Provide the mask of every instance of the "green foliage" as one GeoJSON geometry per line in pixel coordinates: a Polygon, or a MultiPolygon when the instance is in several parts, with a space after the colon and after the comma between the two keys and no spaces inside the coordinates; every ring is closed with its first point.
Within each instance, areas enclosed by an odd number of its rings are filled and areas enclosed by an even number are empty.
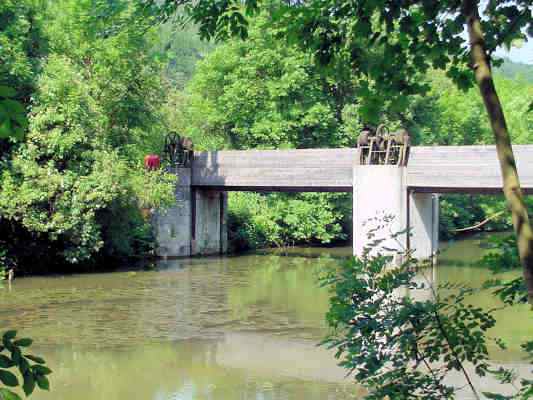
{"type": "Polygon", "coordinates": [[[484,242],[484,246],[489,250],[480,261],[480,264],[489,268],[494,272],[501,272],[514,269],[521,267],[517,248],[516,239],[514,235],[507,234],[503,235],[495,235],[491,236],[484,242]]]}
{"type": "Polygon", "coordinates": [[[479,262],[479,264],[490,269],[496,275],[495,279],[485,282],[484,287],[494,289],[494,294],[504,303],[510,306],[522,303],[527,303],[527,291],[525,283],[522,277],[511,279],[504,279],[498,278],[498,275],[507,271],[520,268],[521,266],[517,247],[516,236],[509,234],[491,236],[482,244],[489,250],[479,262]]]}
{"type": "Polygon", "coordinates": [[[13,99],[16,95],[16,91],[8,86],[0,86],[0,139],[5,139],[12,137],[18,140],[23,140],[25,131],[28,125],[25,108],[21,102],[13,99]]]}
{"type": "Polygon", "coordinates": [[[170,22],[162,25],[157,33],[157,39],[154,44],[154,49],[155,57],[165,64],[164,74],[169,83],[167,90],[171,91],[174,89],[183,90],[194,74],[197,62],[205,58],[214,47],[214,44],[201,40],[195,28],[189,24],[184,26],[178,26],[170,22]]]}
{"type": "MultiPolygon", "coordinates": [[[[502,367],[495,370],[489,362],[487,345],[490,339],[486,332],[497,323],[492,312],[468,304],[468,297],[474,290],[465,285],[442,283],[435,288],[429,280],[419,282],[416,266],[407,254],[400,254],[406,261],[396,268],[391,268],[392,256],[375,253],[385,238],[374,238],[372,245],[366,248],[362,257],[349,260],[339,269],[326,270],[321,279],[323,285],[330,287],[332,294],[327,320],[333,332],[323,343],[337,350],[336,356],[357,381],[369,389],[366,399],[452,399],[459,395],[458,390],[472,390],[476,398],[480,398],[476,388],[471,384],[473,373],[482,377],[490,373],[502,383],[521,381],[514,371],[502,367]],[[450,385],[445,378],[455,370],[465,379],[465,389],[450,385]]],[[[488,398],[526,399],[532,388],[532,382],[522,378],[520,387],[514,395],[507,397],[494,393],[483,393],[488,398]]],[[[497,340],[496,344],[503,348],[504,344],[497,340]]]]}
{"type": "Polygon", "coordinates": [[[527,303],[527,291],[526,286],[524,281],[521,277],[510,280],[503,281],[497,280],[487,282],[486,286],[492,288],[496,287],[498,289],[493,292],[507,305],[512,305],[522,303],[527,303]]]}
{"type": "MultiPolygon", "coordinates": [[[[116,149],[105,124],[110,116],[98,101],[92,95],[91,81],[87,81],[73,63],[65,57],[50,56],[39,81],[39,89],[35,97],[28,140],[13,156],[10,167],[3,172],[2,178],[3,184],[0,190],[0,210],[5,219],[19,221],[28,230],[47,234],[51,240],[61,240],[65,247],[63,255],[66,260],[74,263],[88,259],[103,246],[99,214],[112,207],[133,205],[137,190],[144,196],[149,196],[139,180],[145,178],[157,188],[158,180],[153,178],[153,174],[143,171],[139,165],[133,165],[116,149]]],[[[160,183],[165,186],[157,190],[154,202],[158,202],[165,197],[171,199],[171,185],[167,185],[168,180],[160,183]]],[[[150,199],[143,199],[143,205],[150,199]]]]}
{"type": "MultiPolygon", "coordinates": [[[[416,136],[417,144],[460,145],[492,144],[494,140],[482,101],[479,96],[477,89],[470,89],[466,91],[459,90],[451,80],[438,71],[433,71],[428,80],[431,89],[426,96],[412,96],[407,114],[410,118],[410,125],[416,136]]],[[[522,144],[532,143],[533,137],[533,116],[528,110],[530,100],[533,95],[533,84],[518,79],[514,80],[496,74],[495,81],[503,106],[513,143],[522,144]]]]}
{"type": "MultiPolygon", "coordinates": [[[[230,36],[248,37],[249,25],[245,17],[268,9],[274,22],[289,27],[284,35],[293,38],[304,48],[312,52],[315,59],[322,64],[328,64],[340,60],[344,63],[349,63],[355,76],[364,79],[381,94],[394,93],[399,105],[402,101],[403,96],[427,91],[427,86],[419,81],[419,73],[426,74],[431,68],[447,70],[447,74],[461,89],[472,86],[473,77],[469,65],[466,38],[462,33],[466,22],[461,2],[455,1],[398,2],[392,0],[359,2],[355,6],[348,2],[338,2],[318,0],[295,4],[280,2],[250,0],[242,2],[230,1],[220,4],[213,0],[205,0],[195,3],[185,2],[188,14],[199,26],[200,35],[224,40],[230,36]]],[[[533,22],[530,0],[518,0],[502,5],[498,2],[489,2],[483,11],[481,24],[486,37],[485,48],[491,55],[499,45],[510,46],[513,41],[533,35],[533,22]]],[[[178,3],[169,0],[161,2],[149,0],[142,5],[166,19],[178,8],[178,3]]]]}
{"type": "MultiPolygon", "coordinates": [[[[493,215],[504,209],[505,205],[504,200],[499,196],[473,195],[443,195],[440,199],[439,224],[440,234],[443,239],[447,239],[456,235],[455,230],[473,226],[483,221],[488,217],[493,215]]],[[[504,214],[496,217],[482,226],[482,229],[488,231],[500,231],[508,229],[511,227],[510,215],[504,214]]]]}
{"type": "MultiPolygon", "coordinates": [[[[415,137],[415,143],[423,145],[464,145],[493,144],[494,140],[480,99],[476,89],[470,89],[465,92],[455,87],[452,81],[440,73],[434,72],[429,80],[431,87],[428,96],[414,96],[411,100],[408,112],[409,120],[408,125],[415,137]]],[[[475,225],[495,213],[506,208],[503,196],[455,195],[442,195],[441,200],[440,231],[443,238],[453,236],[453,230],[475,225]]],[[[497,75],[495,80],[505,113],[513,143],[524,144],[533,142],[533,114],[528,111],[528,104],[533,94],[533,84],[518,80],[514,81],[497,75]]],[[[505,214],[491,221],[482,228],[489,230],[511,229],[510,215],[505,214]]]]}
{"type": "Polygon", "coordinates": [[[0,96],[10,98],[16,95],[18,99],[26,99],[31,94],[34,75],[39,62],[38,58],[45,43],[40,33],[40,22],[35,2],[28,0],[4,0],[0,5],[0,47],[2,51],[0,55],[0,86],[7,86],[14,90],[14,93],[0,92],[0,96]]]}
{"type": "Polygon", "coordinates": [[[20,385],[26,396],[30,396],[37,387],[43,390],[49,390],[50,386],[49,381],[47,376],[53,372],[45,365],[45,360],[40,357],[33,355],[24,353],[33,343],[32,339],[26,338],[16,339],[17,332],[14,330],[3,332],[2,341],[0,345],[0,400],[20,400],[21,398],[17,393],[7,388],[14,388],[20,385]],[[17,371],[22,380],[21,381],[15,372],[17,371]]]}
{"type": "Polygon", "coordinates": [[[228,208],[229,239],[235,249],[242,249],[292,245],[300,243],[321,243],[325,244],[346,238],[342,230],[342,214],[333,206],[334,202],[331,195],[327,196],[319,194],[302,194],[295,197],[281,194],[267,195],[236,192],[238,193],[230,193],[228,208]]]}
{"type": "Polygon", "coordinates": [[[0,227],[1,245],[9,250],[10,257],[18,258],[21,270],[42,271],[46,266],[23,262],[28,248],[33,245],[33,257],[41,262],[68,263],[84,263],[93,260],[95,256],[128,256],[147,245],[143,244],[149,237],[146,221],[140,217],[139,207],[164,207],[173,202],[173,177],[160,172],[146,172],[141,164],[145,154],[159,151],[165,133],[159,108],[163,100],[160,95],[161,83],[159,79],[160,66],[151,56],[150,36],[134,18],[131,3],[125,0],[117,2],[61,0],[42,4],[39,9],[41,28],[39,32],[46,38],[48,54],[35,79],[26,142],[10,149],[0,164],[0,227]]]}
{"type": "Polygon", "coordinates": [[[0,60],[0,155],[9,147],[5,139],[22,140],[28,125],[26,110],[33,87],[33,83],[35,72],[38,67],[39,58],[43,44],[39,37],[39,26],[38,19],[33,2],[26,0],[5,0],[0,5],[0,60]]]}
{"type": "Polygon", "coordinates": [[[504,62],[496,71],[503,76],[507,77],[508,79],[528,82],[529,84],[533,84],[533,69],[530,64],[526,64],[514,62],[507,58],[504,58],[504,62]]]}
{"type": "MultiPolygon", "coordinates": [[[[172,96],[173,100],[171,111],[176,114],[178,130],[186,131],[201,148],[292,148],[353,146],[362,126],[370,122],[387,124],[392,129],[409,122],[413,118],[409,111],[398,107],[397,96],[388,97],[366,80],[356,78],[349,68],[339,63],[325,69],[317,66],[309,53],[283,38],[289,28],[280,24],[274,24],[272,16],[264,12],[250,20],[249,35],[245,41],[234,39],[219,45],[198,67],[195,75],[184,93],[172,96]],[[367,118],[369,107],[380,116],[373,119],[367,118]]],[[[409,99],[405,97],[401,102],[405,108],[409,105],[409,99]]]]}
{"type": "Polygon", "coordinates": [[[184,117],[190,121],[187,128],[187,134],[195,139],[195,143],[204,144],[206,137],[235,149],[258,148],[275,148],[340,146],[350,143],[350,138],[345,137],[338,129],[339,122],[336,116],[337,104],[328,89],[334,87],[314,67],[309,56],[295,46],[291,46],[276,38],[277,31],[271,27],[268,16],[261,16],[254,19],[248,40],[244,41],[236,40],[219,46],[198,66],[197,72],[188,88],[188,111],[184,117]]]}

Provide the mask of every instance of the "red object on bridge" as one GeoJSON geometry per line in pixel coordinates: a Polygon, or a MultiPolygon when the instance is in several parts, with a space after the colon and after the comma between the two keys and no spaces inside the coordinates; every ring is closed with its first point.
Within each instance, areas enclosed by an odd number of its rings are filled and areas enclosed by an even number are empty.
{"type": "Polygon", "coordinates": [[[160,166],[160,157],[157,155],[150,154],[145,156],[144,161],[144,165],[146,169],[153,170],[158,169],[160,166]]]}

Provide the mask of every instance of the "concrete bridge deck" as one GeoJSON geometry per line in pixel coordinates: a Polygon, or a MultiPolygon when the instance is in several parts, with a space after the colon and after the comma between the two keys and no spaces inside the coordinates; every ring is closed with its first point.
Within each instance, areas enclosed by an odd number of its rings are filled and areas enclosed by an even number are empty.
{"type": "MultiPolygon", "coordinates": [[[[227,191],[296,191],[353,192],[353,254],[361,255],[374,237],[379,234],[384,240],[380,250],[398,256],[397,250],[411,249],[416,258],[434,260],[438,250],[439,198],[435,193],[501,193],[501,180],[499,164],[494,146],[421,146],[412,148],[407,167],[397,167],[393,165],[358,165],[358,149],[263,150],[195,152],[191,167],[178,167],[175,171],[178,177],[175,195],[177,205],[155,216],[154,221],[158,243],[157,254],[163,256],[182,256],[223,253],[227,251],[227,191]],[[394,238],[390,232],[408,232],[394,238]],[[386,218],[390,223],[383,224],[386,218]]],[[[526,192],[533,193],[533,145],[515,145],[514,149],[522,186],[526,192]]]]}
{"type": "MultiPolygon", "coordinates": [[[[260,150],[196,152],[192,164],[192,186],[202,189],[211,189],[227,191],[282,191],[353,192],[354,168],[357,164],[358,153],[357,149],[341,148],[336,149],[260,150]]],[[[406,185],[409,190],[420,192],[437,193],[500,193],[502,182],[495,146],[412,146],[406,173],[406,185]]],[[[513,145],[522,187],[526,192],[533,193],[533,145],[513,145]]]]}

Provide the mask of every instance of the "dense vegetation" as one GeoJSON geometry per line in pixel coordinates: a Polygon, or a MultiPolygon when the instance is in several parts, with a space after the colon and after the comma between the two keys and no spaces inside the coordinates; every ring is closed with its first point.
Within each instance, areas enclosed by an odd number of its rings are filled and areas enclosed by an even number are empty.
{"type": "MultiPolygon", "coordinates": [[[[0,261],[5,266],[18,265],[19,272],[42,272],[98,265],[95,261],[151,252],[154,237],[138,208],[162,206],[172,201],[172,177],[143,171],[141,161],[144,154],[160,152],[163,135],[171,128],[192,137],[198,149],[233,148],[295,148],[352,146],[369,113],[379,116],[372,123],[384,122],[392,128],[402,125],[411,131],[417,144],[470,144],[493,143],[479,95],[472,89],[465,94],[445,75],[433,70],[418,79],[430,89],[425,95],[406,95],[401,107],[340,63],[321,68],[311,54],[283,37],[284,25],[272,24],[266,12],[252,19],[247,40],[233,38],[217,45],[200,40],[195,28],[181,28],[171,21],[161,26],[137,14],[128,0],[113,3],[84,1],[37,2],[28,0],[3,2],[0,9],[3,25],[0,36],[3,49],[0,67],[1,104],[11,117],[0,126],[0,261]],[[7,139],[7,129],[16,134],[7,139]]],[[[242,193],[230,195],[230,232],[235,249],[302,243],[332,243],[348,239],[351,228],[351,197],[337,194],[286,194],[264,195],[242,193]]],[[[528,67],[507,62],[498,70],[497,83],[515,143],[532,142],[533,114],[527,110],[533,90],[528,67]]],[[[454,229],[472,225],[504,208],[503,199],[487,196],[443,196],[441,203],[441,236],[453,235],[454,229]]],[[[509,229],[510,219],[501,216],[484,225],[484,229],[509,229]]]]}
{"type": "MultiPolygon", "coordinates": [[[[407,110],[412,95],[427,95],[429,86],[420,75],[434,74],[433,68],[443,70],[456,86],[464,90],[477,84],[490,123],[503,179],[502,187],[512,220],[523,277],[499,284],[497,293],[507,306],[522,302],[533,306],[533,231],[519,182],[506,119],[494,81],[491,65],[496,65],[491,55],[501,45],[510,45],[512,41],[533,36],[531,1],[491,2],[480,5],[476,0],[411,2],[381,1],[342,2],[324,0],[292,3],[260,2],[255,0],[223,3],[207,0],[189,5],[189,12],[200,25],[202,34],[208,37],[247,37],[251,31],[245,17],[267,11],[273,16],[273,22],[290,26],[286,37],[293,39],[304,49],[310,49],[319,64],[332,66],[337,61],[347,65],[369,96],[358,100],[358,115],[372,123],[384,115],[370,100],[372,88],[381,95],[396,93],[400,112],[407,110]],[[461,34],[467,28],[469,43],[461,34]],[[374,59],[374,45],[381,54],[374,59]]],[[[389,268],[395,251],[382,246],[385,238],[375,237],[386,221],[377,221],[378,226],[371,233],[371,245],[342,268],[334,270],[324,278],[333,291],[328,319],[333,332],[327,343],[336,348],[343,365],[369,391],[363,396],[368,399],[454,399],[458,391],[468,387],[473,398],[480,399],[482,394],[489,399],[530,399],[533,393],[533,380],[517,377],[517,372],[503,367],[491,368],[487,347],[487,330],[496,323],[491,312],[468,304],[466,297],[473,289],[446,284],[429,288],[417,281],[409,252],[398,258],[407,261],[397,268],[389,268]],[[491,373],[503,384],[512,384],[515,393],[486,392],[484,387],[477,389],[470,378],[472,374],[482,377],[491,373]],[[466,380],[463,387],[451,386],[445,379],[454,370],[466,380]],[[408,292],[426,289],[427,301],[408,292]]],[[[166,0],[159,11],[164,16],[171,12],[176,3],[166,0]]],[[[531,354],[533,342],[529,341],[522,346],[531,354]]],[[[526,108],[531,109],[530,99],[526,97],[526,108]]],[[[497,344],[504,348],[504,344],[496,338],[497,344]]]]}
{"type": "Polygon", "coordinates": [[[22,136],[0,138],[0,250],[5,264],[17,266],[19,272],[45,272],[63,265],[72,266],[94,262],[96,257],[122,257],[149,250],[152,240],[149,226],[141,216],[138,207],[155,207],[172,201],[173,178],[157,172],[144,172],[141,162],[143,155],[160,147],[164,131],[159,114],[162,100],[159,94],[161,86],[161,66],[152,55],[152,33],[138,21],[133,21],[134,15],[129,2],[98,3],[101,9],[95,8],[95,2],[70,0],[46,2],[22,1],[4,1],[0,6],[0,42],[5,50],[0,53],[0,86],[12,92],[27,113],[27,120],[20,121],[25,130],[22,136]]]}
{"type": "Polygon", "coordinates": [[[254,193],[234,193],[229,198],[229,236],[233,250],[292,245],[300,243],[316,243],[327,244],[346,239],[348,235],[343,232],[344,218],[350,213],[346,206],[348,196],[340,194],[329,194],[309,193],[296,195],[282,194],[263,195],[254,193]]]}
{"type": "MultiPolygon", "coordinates": [[[[164,134],[171,127],[192,137],[198,148],[294,148],[352,146],[363,125],[385,123],[391,128],[403,126],[412,132],[414,144],[479,144],[506,141],[506,123],[490,128],[480,96],[471,87],[475,73],[469,72],[466,54],[457,35],[477,17],[477,2],[464,0],[469,13],[450,21],[447,7],[457,11],[458,1],[427,2],[417,9],[396,1],[391,8],[378,7],[376,2],[361,2],[358,16],[352,15],[353,7],[334,7],[334,19],[324,1],[306,12],[280,7],[290,18],[273,20],[271,10],[257,11],[257,1],[244,2],[257,12],[248,27],[238,9],[213,25],[219,11],[200,7],[192,10],[204,37],[215,33],[228,41],[215,47],[200,42],[193,28],[175,31],[171,21],[160,27],[132,1],[61,0],[57,1],[7,0],[0,3],[0,268],[13,266],[21,273],[38,273],[98,265],[98,261],[149,253],[154,243],[149,223],[142,217],[141,208],[162,207],[173,202],[173,177],[159,171],[145,171],[140,161],[145,154],[160,151],[164,134]],[[370,34],[378,24],[370,19],[377,14],[384,18],[383,29],[370,34]],[[231,32],[219,31],[225,20],[231,32]],[[431,22],[445,23],[439,31],[431,22]],[[438,10],[447,14],[438,21],[438,10]]],[[[475,397],[479,398],[462,364],[469,361],[479,377],[492,372],[503,382],[519,382],[512,370],[491,371],[488,361],[486,331],[495,324],[492,312],[469,306],[466,299],[472,288],[443,286],[425,301],[399,294],[399,290],[419,290],[410,258],[398,269],[388,270],[389,256],[364,254],[324,278],[335,292],[328,320],[335,331],[329,342],[361,382],[369,387],[369,398],[453,398],[455,389],[443,380],[453,369],[462,372],[475,397]],[[430,364],[442,362],[437,371],[430,364]]],[[[236,248],[315,242],[326,243],[345,239],[349,231],[350,199],[344,195],[309,194],[291,195],[234,194],[230,200],[230,229],[236,248]]],[[[505,62],[495,81],[514,143],[531,143],[533,130],[531,69],[505,62]]],[[[12,388],[20,381],[9,369],[17,367],[23,379],[23,390],[30,394],[36,386],[47,390],[49,370],[40,358],[21,354],[20,348],[32,343],[27,339],[14,340],[14,330],[2,337],[0,364],[0,382],[12,388]]],[[[506,237],[492,244],[498,251],[490,254],[481,262],[511,266],[522,263],[526,279],[489,282],[506,306],[528,302],[526,287],[531,248],[516,253],[515,241],[506,237]]],[[[505,208],[502,198],[445,196],[442,202],[442,231],[447,235],[505,208]]],[[[489,48],[521,36],[521,29],[531,27],[527,1],[517,1],[518,8],[497,9],[496,2],[488,4],[489,48]]],[[[529,226],[519,192],[507,193],[508,203],[525,227],[529,226]]],[[[531,398],[533,382],[524,378],[513,397],[484,393],[487,398],[531,398]]],[[[506,230],[511,222],[500,217],[484,227],[506,230]]],[[[3,386],[0,391],[1,398],[17,398],[3,386]]],[[[490,85],[481,88],[485,97],[493,89],[490,85]]],[[[507,160],[507,170],[513,169],[512,153],[507,160]]],[[[530,353],[533,346],[530,340],[523,347],[530,353]]],[[[526,234],[522,243],[533,243],[526,234]]]]}

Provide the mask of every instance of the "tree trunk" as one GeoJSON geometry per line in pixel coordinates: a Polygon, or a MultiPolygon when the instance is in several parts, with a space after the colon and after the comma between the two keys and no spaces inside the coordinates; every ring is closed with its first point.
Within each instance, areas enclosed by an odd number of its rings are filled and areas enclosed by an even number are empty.
{"type": "Polygon", "coordinates": [[[494,85],[490,64],[484,45],[484,39],[479,14],[477,0],[464,0],[463,11],[467,22],[470,45],[472,64],[475,74],[475,78],[480,90],[490,121],[495,140],[496,146],[503,182],[503,191],[512,215],[513,226],[516,234],[519,254],[523,270],[523,274],[528,294],[528,301],[533,307],[533,233],[520,185],[514,156],[503,110],[494,85]]]}

